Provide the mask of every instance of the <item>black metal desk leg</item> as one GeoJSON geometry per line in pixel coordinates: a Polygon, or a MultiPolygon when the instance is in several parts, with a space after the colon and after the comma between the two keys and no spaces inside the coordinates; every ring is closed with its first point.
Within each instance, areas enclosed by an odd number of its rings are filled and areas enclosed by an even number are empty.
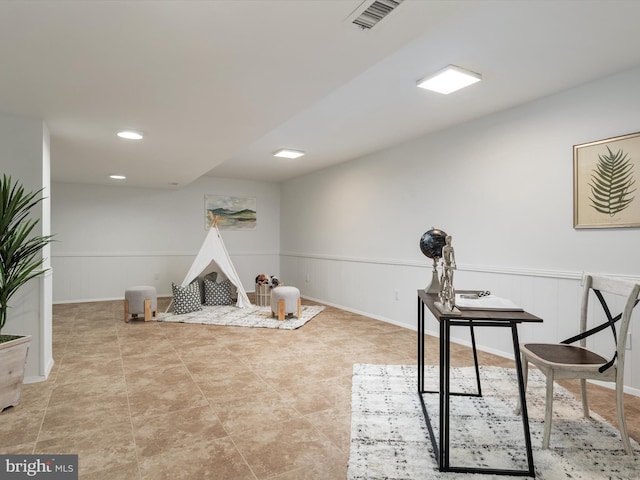
{"type": "Polygon", "coordinates": [[[417,330],[418,334],[417,349],[417,357],[418,393],[421,394],[424,392],[424,305],[419,296],[417,305],[418,311],[418,321],[417,330]]]}
{"type": "Polygon", "coordinates": [[[476,346],[475,336],[473,324],[474,323],[470,322],[470,331],[472,346],[474,362],[477,382],[477,392],[478,396],[482,396],[480,376],[478,358],[476,346]]]}
{"type": "Polygon", "coordinates": [[[519,349],[519,342],[517,330],[517,323],[511,323],[514,352],[520,397],[521,408],[526,448],[528,467],[528,472],[530,476],[535,477],[529,422],[526,400],[526,395],[523,378],[521,357],[519,349]]]}
{"type": "Polygon", "coordinates": [[[451,364],[450,353],[450,324],[449,319],[444,319],[440,322],[444,324],[445,335],[444,336],[444,372],[441,371],[441,375],[444,380],[444,388],[441,392],[441,398],[443,398],[444,410],[441,409],[440,415],[443,435],[441,433],[441,442],[440,447],[443,452],[443,463],[440,468],[450,469],[450,453],[449,449],[450,445],[450,371],[451,364]]]}
{"type": "Polygon", "coordinates": [[[444,366],[445,362],[445,344],[446,346],[445,322],[441,320],[439,323],[439,372],[439,388],[438,392],[439,400],[439,429],[438,433],[439,439],[438,466],[440,471],[442,471],[444,467],[444,454],[446,449],[446,445],[444,442],[444,416],[445,400],[444,396],[445,384],[445,370],[444,366]]]}

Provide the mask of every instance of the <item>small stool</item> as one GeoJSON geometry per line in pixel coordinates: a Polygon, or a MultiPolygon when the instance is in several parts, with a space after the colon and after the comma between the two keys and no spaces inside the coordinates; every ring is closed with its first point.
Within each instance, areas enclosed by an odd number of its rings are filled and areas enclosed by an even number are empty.
{"type": "Polygon", "coordinates": [[[277,312],[279,321],[284,321],[286,314],[292,313],[291,314],[297,313],[297,317],[300,318],[301,314],[301,302],[299,288],[288,286],[279,286],[271,290],[271,307],[272,317],[274,317],[277,310],[277,312]]]}
{"type": "Polygon", "coordinates": [[[124,311],[125,322],[128,323],[130,315],[135,320],[139,314],[143,314],[145,322],[151,320],[152,316],[155,317],[157,312],[157,296],[155,287],[151,286],[137,286],[127,288],[125,292],[124,311]]]}

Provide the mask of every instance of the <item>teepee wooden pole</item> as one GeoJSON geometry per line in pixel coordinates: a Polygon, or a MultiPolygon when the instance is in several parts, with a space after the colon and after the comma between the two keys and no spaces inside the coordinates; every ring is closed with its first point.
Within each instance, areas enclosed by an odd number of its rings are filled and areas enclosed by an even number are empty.
{"type": "Polygon", "coordinates": [[[207,214],[211,222],[211,228],[216,228],[219,218],[219,216],[214,216],[210,210],[207,214]]]}

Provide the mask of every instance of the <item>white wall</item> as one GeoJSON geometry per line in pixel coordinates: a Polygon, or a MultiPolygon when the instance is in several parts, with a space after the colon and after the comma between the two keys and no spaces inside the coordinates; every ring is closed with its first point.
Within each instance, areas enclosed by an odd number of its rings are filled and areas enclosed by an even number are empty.
{"type": "Polygon", "coordinates": [[[208,194],[257,197],[257,228],[253,231],[238,231],[221,229],[223,239],[245,288],[249,291],[254,290],[254,279],[257,273],[279,274],[280,193],[278,184],[207,177],[203,177],[197,181],[178,190],[140,189],[117,186],[113,187],[59,183],[52,184],[52,229],[58,241],[52,246],[52,264],[56,273],[53,289],[53,298],[56,303],[88,301],[123,298],[125,287],[140,284],[156,286],[159,295],[171,296],[171,282],[181,283],[206,235],[204,220],[204,196],[208,194]]]}
{"type": "MultiPolygon", "coordinates": [[[[636,69],[411,141],[387,150],[284,183],[282,187],[281,274],[300,286],[303,295],[411,328],[416,326],[416,290],[427,286],[431,277],[429,261],[419,250],[419,238],[434,225],[452,235],[458,264],[455,285],[458,289],[471,288],[491,290],[494,294],[509,297],[546,321],[541,325],[522,327],[521,339],[564,339],[576,328],[581,275],[585,270],[640,278],[640,228],[574,230],[573,225],[573,145],[640,131],[640,69],[636,69]]],[[[640,313],[636,312],[632,334],[636,341],[627,363],[628,385],[640,390],[640,313]]],[[[486,331],[478,335],[483,349],[512,357],[509,332],[502,332],[486,331]]],[[[428,322],[427,329],[437,331],[435,321],[428,322]]],[[[465,334],[452,332],[464,341],[465,334]]]]}
{"type": "MultiPolygon", "coordinates": [[[[40,219],[33,232],[34,235],[48,235],[50,226],[50,179],[49,132],[41,120],[2,114],[0,114],[0,170],[22,184],[27,192],[43,189],[44,200],[33,211],[40,219]]],[[[29,382],[45,380],[53,366],[52,347],[52,274],[50,270],[42,276],[29,282],[19,290],[10,301],[8,317],[3,333],[23,335],[32,335],[25,373],[25,381],[29,382]]],[[[42,269],[50,268],[48,245],[40,254],[44,259],[42,269]]]]}

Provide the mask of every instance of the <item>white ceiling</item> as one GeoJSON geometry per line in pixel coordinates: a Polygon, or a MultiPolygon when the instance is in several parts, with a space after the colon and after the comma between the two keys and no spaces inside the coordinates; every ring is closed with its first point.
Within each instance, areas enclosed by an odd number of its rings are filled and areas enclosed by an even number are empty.
{"type": "Polygon", "coordinates": [[[118,186],[178,188],[204,175],[274,181],[282,181],[385,148],[414,137],[526,102],[617,72],[640,66],[640,1],[443,1],[407,0],[369,32],[352,25],[347,19],[363,0],[69,1],[0,1],[0,112],[44,119],[51,133],[53,181],[114,184],[107,176],[113,173],[128,175],[118,186]],[[483,81],[467,89],[445,96],[415,88],[417,80],[452,63],[483,74],[483,81]],[[281,146],[304,150],[308,154],[296,160],[276,159],[270,154],[281,146]],[[139,129],[147,135],[140,143],[119,139],[114,134],[121,128],[139,129]]]}

